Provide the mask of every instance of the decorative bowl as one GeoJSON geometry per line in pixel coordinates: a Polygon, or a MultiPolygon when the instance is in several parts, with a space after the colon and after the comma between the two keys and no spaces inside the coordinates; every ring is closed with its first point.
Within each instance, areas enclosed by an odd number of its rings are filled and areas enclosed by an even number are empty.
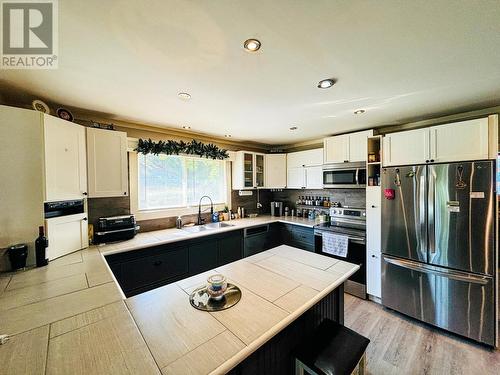
{"type": "Polygon", "coordinates": [[[215,300],[219,300],[222,299],[227,288],[227,281],[224,275],[220,274],[216,274],[208,277],[207,280],[207,292],[210,297],[215,300]]]}

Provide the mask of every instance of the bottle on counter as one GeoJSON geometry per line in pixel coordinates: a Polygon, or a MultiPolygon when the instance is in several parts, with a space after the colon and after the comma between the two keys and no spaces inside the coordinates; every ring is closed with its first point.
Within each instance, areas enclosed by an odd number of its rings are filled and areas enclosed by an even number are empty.
{"type": "Polygon", "coordinates": [[[181,229],[182,227],[182,220],[181,216],[178,216],[176,220],[176,227],[177,229],[181,229]]]}
{"type": "Polygon", "coordinates": [[[48,246],[48,241],[45,236],[44,233],[44,228],[43,226],[39,226],[39,235],[35,241],[36,266],[39,267],[45,266],[48,264],[48,260],[46,257],[46,249],[48,246]]]}

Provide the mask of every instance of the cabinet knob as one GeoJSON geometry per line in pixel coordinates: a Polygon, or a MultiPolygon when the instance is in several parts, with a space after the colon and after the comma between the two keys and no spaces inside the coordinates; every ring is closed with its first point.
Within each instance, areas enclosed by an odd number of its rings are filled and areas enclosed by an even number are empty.
{"type": "Polygon", "coordinates": [[[376,206],[374,205],[372,205],[371,208],[376,208],[376,206]]]}
{"type": "Polygon", "coordinates": [[[88,220],[87,217],[85,217],[81,220],[87,221],[88,220]]]}
{"type": "Polygon", "coordinates": [[[429,160],[424,161],[427,163],[429,163],[429,160]]]}
{"type": "Polygon", "coordinates": [[[158,266],[162,264],[162,261],[158,261],[160,260],[156,261],[153,263],[154,266],[158,266]]]}
{"type": "Polygon", "coordinates": [[[348,160],[344,160],[344,163],[348,163],[349,161],[348,160]]]}
{"type": "Polygon", "coordinates": [[[371,254],[372,258],[376,258],[376,256],[372,254],[372,256],[371,254]]]}
{"type": "Polygon", "coordinates": [[[434,161],[434,159],[432,159],[429,161],[433,163],[434,161]]]}
{"type": "Polygon", "coordinates": [[[122,193],[126,196],[127,194],[127,192],[122,193]]]}
{"type": "Polygon", "coordinates": [[[89,194],[87,192],[83,192],[83,195],[87,196],[89,194]]]}

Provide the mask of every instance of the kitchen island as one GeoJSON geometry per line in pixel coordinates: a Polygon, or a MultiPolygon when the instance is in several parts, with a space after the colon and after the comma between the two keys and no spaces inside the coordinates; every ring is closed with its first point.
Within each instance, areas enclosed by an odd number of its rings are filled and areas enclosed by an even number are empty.
{"type": "MultiPolygon", "coordinates": [[[[342,321],[342,284],[359,266],[287,246],[280,246],[269,250],[165,286],[125,299],[107,266],[103,256],[107,247],[92,247],[66,256],[52,262],[47,267],[0,276],[0,334],[12,335],[11,340],[0,348],[1,373],[94,374],[156,374],[248,372],[267,363],[262,358],[270,359],[274,363],[283,363],[282,352],[274,350],[292,344],[297,338],[296,331],[309,332],[317,323],[311,316],[327,317],[342,321]],[[242,299],[237,305],[225,311],[209,313],[196,310],[189,305],[188,294],[197,287],[204,284],[207,275],[220,271],[242,289],[242,299]]],[[[117,251],[116,247],[107,250],[117,251]]]]}

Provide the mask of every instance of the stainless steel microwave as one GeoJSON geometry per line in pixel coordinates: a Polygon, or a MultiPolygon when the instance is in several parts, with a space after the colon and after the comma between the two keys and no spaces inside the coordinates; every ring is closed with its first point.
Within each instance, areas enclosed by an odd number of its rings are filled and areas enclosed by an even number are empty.
{"type": "Polygon", "coordinates": [[[323,188],[366,188],[366,166],[364,162],[357,162],[355,163],[344,163],[325,165],[323,167],[323,188]]]}

